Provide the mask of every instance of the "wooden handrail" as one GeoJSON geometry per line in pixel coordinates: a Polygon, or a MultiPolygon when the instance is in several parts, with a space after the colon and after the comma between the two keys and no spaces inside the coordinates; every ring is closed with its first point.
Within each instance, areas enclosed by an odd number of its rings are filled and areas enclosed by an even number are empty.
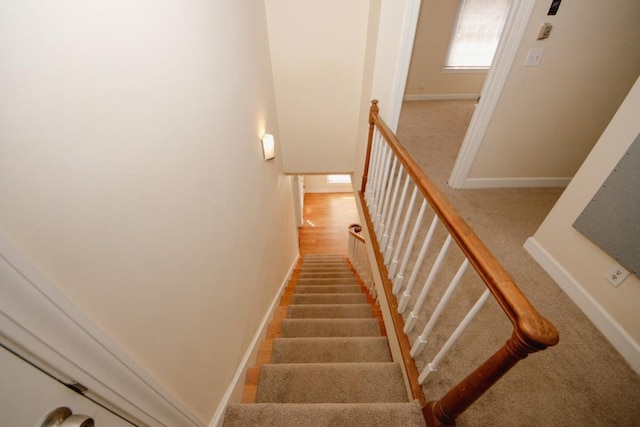
{"type": "Polygon", "coordinates": [[[350,224],[348,228],[350,235],[357,239],[363,243],[365,243],[365,239],[359,234],[362,230],[362,226],[359,224],[350,224]]]}
{"type": "Polygon", "coordinates": [[[366,177],[368,173],[374,128],[376,128],[400,161],[420,192],[424,196],[499,304],[513,325],[514,331],[512,336],[503,347],[475,371],[437,402],[430,402],[425,408],[425,416],[430,425],[450,425],[454,419],[480,396],[518,361],[532,353],[557,344],[559,336],[555,326],[539,314],[498,261],[456,210],[423,171],[378,114],[377,100],[373,100],[369,116],[370,130],[361,193],[362,201],[366,187],[366,177]]]}

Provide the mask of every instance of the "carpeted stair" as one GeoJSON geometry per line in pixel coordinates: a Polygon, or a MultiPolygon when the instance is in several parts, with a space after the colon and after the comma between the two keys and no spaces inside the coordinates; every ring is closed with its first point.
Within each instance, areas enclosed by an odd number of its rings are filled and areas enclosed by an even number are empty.
{"type": "Polygon", "coordinates": [[[255,426],[350,426],[421,427],[425,425],[418,402],[409,403],[400,366],[392,361],[380,315],[346,259],[340,255],[305,255],[283,297],[275,319],[270,326],[269,338],[262,344],[257,367],[249,369],[243,402],[252,403],[230,404],[226,410],[223,426],[228,427],[255,426]],[[257,388],[249,385],[252,377],[257,379],[257,388]]]}

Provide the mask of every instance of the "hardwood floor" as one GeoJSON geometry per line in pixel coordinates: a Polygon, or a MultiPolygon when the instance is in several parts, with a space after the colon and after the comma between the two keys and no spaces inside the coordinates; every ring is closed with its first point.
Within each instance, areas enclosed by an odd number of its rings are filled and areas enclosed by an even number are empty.
{"type": "Polygon", "coordinates": [[[347,254],[348,248],[348,225],[360,222],[353,193],[306,193],[304,203],[304,225],[299,230],[299,242],[301,255],[326,253],[341,254],[347,254]]]}

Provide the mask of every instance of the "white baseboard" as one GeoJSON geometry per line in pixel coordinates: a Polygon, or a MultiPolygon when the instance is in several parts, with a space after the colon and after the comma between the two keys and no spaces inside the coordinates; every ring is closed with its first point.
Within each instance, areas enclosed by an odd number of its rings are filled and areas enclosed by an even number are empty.
{"type": "MultiPolygon", "coordinates": [[[[266,312],[243,358],[240,363],[236,372],[228,388],[219,404],[208,427],[221,427],[223,421],[226,408],[232,401],[234,396],[241,396],[245,375],[247,368],[254,364],[256,360],[260,342],[265,337],[269,323],[275,314],[276,309],[281,296],[286,286],[299,259],[299,254],[292,263],[288,272],[269,308],[266,312]]],[[[239,397],[235,400],[239,401],[239,397]]]]}
{"type": "Polygon", "coordinates": [[[77,307],[8,240],[0,235],[0,289],[2,293],[0,300],[0,340],[3,345],[52,376],[67,384],[76,381],[89,388],[84,395],[136,424],[151,426],[205,426],[204,422],[152,376],[85,314],[77,307]]]}
{"type": "Polygon", "coordinates": [[[572,178],[570,177],[551,177],[547,178],[526,177],[514,177],[510,178],[467,178],[461,188],[469,189],[490,188],[522,188],[545,187],[566,187],[570,182],[572,178]]]}
{"type": "Polygon", "coordinates": [[[463,93],[461,94],[435,94],[413,95],[405,95],[403,99],[405,101],[421,101],[444,100],[476,100],[480,97],[480,93],[463,93]]]}
{"type": "Polygon", "coordinates": [[[586,315],[611,343],[636,372],[640,374],[640,346],[611,316],[580,284],[555,258],[543,248],[535,238],[531,237],[525,242],[524,247],[527,251],[586,315]]]}

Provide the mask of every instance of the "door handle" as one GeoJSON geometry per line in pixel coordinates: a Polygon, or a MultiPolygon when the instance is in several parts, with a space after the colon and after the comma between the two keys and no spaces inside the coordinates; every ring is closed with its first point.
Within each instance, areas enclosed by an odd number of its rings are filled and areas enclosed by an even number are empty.
{"type": "Polygon", "coordinates": [[[47,414],[37,427],[94,427],[94,421],[92,418],[85,415],[77,414],[73,414],[71,410],[67,407],[58,407],[47,414]]]}

